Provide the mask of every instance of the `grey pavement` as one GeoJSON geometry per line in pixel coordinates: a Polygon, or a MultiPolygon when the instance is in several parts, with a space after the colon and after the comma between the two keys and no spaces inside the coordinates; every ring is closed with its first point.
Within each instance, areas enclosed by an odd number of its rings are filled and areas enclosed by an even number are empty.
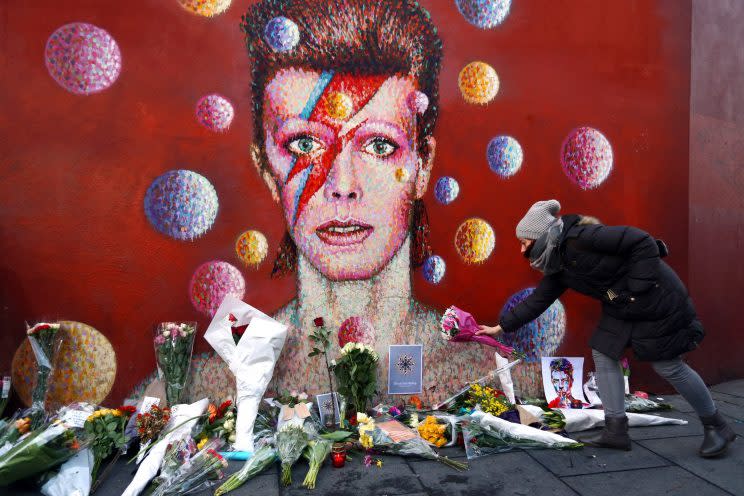
{"type": "MultiPolygon", "coordinates": [[[[364,467],[360,457],[356,457],[342,469],[333,469],[328,460],[318,475],[316,489],[310,492],[301,486],[308,466],[304,461],[298,462],[293,469],[293,485],[286,488],[280,486],[278,470],[274,467],[230,494],[236,495],[295,496],[304,494],[397,496],[522,495],[614,495],[625,494],[634,496],[663,494],[700,496],[715,495],[744,495],[744,439],[739,438],[732,444],[728,454],[720,459],[701,459],[696,453],[702,438],[702,429],[689,405],[678,395],[663,396],[663,401],[672,404],[676,408],[660,415],[688,420],[688,425],[631,428],[632,451],[626,452],[588,448],[567,451],[545,450],[519,450],[471,460],[468,472],[458,472],[435,461],[388,456],[381,457],[384,467],[364,467]]],[[[744,380],[738,380],[712,387],[719,409],[728,419],[739,436],[744,436],[744,380]]],[[[120,462],[95,495],[119,495],[132,478],[134,467],[120,462]]],[[[440,451],[451,458],[466,460],[462,448],[448,448],[440,451]]],[[[4,494],[36,494],[28,488],[16,487],[4,494]]],[[[238,470],[243,462],[230,462],[228,474],[238,470]]],[[[203,491],[200,495],[210,495],[214,491],[203,491]]]]}

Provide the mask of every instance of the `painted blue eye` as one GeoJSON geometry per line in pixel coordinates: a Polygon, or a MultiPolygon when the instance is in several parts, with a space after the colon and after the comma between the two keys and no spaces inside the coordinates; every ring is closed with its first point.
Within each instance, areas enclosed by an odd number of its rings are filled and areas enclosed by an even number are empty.
{"type": "Polygon", "coordinates": [[[320,151],[324,148],[323,144],[319,141],[309,136],[301,136],[294,139],[288,143],[287,147],[290,152],[296,155],[307,155],[314,154],[320,151]]]}
{"type": "Polygon", "coordinates": [[[365,152],[380,158],[384,158],[389,156],[395,152],[398,148],[398,146],[387,138],[379,137],[375,137],[366,144],[364,148],[365,152]]]}

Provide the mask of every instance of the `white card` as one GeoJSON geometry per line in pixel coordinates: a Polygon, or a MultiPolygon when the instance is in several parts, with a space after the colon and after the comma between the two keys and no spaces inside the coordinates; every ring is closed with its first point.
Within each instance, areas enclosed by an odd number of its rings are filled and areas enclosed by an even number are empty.
{"type": "Polygon", "coordinates": [[[71,427],[78,428],[83,428],[86,420],[90,416],[89,412],[78,410],[73,410],[71,409],[66,412],[62,420],[66,424],[71,427]]]}
{"type": "Polygon", "coordinates": [[[145,396],[143,400],[141,408],[139,409],[139,413],[144,413],[149,412],[153,405],[159,406],[160,398],[155,397],[145,396]]]}
{"type": "Polygon", "coordinates": [[[11,384],[11,377],[9,376],[4,376],[2,380],[2,398],[4,399],[9,397],[9,395],[11,384]]]}

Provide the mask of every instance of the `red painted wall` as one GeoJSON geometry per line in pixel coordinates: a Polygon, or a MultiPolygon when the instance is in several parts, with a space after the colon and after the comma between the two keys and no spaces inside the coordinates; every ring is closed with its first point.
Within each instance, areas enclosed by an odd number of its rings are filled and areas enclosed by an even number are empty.
{"type": "Polygon", "coordinates": [[[737,2],[712,3],[701,0],[694,0],[692,7],[692,56],[690,138],[690,220],[689,241],[690,263],[690,290],[697,303],[697,309],[709,333],[704,354],[691,354],[691,361],[708,380],[717,381],[744,377],[741,347],[741,318],[739,302],[744,299],[744,265],[738,260],[744,244],[744,170],[742,166],[744,159],[744,52],[744,32],[741,28],[744,18],[744,4],[737,2]]]}
{"type": "MultiPolygon", "coordinates": [[[[150,326],[163,319],[199,319],[202,333],[208,323],[188,302],[187,284],[196,266],[217,257],[238,265],[233,248],[236,236],[249,227],[266,233],[273,253],[284,232],[280,212],[254,171],[248,151],[251,128],[248,64],[238,23],[249,1],[236,1],[225,14],[210,20],[185,12],[176,1],[144,0],[130,2],[12,0],[0,3],[0,71],[4,76],[0,93],[0,172],[0,273],[2,277],[0,367],[8,369],[13,352],[24,337],[24,322],[61,317],[88,323],[108,336],[120,358],[118,376],[111,398],[117,400],[154,368],[150,326]],[[44,42],[57,27],[72,21],[90,22],[109,31],[122,49],[123,69],[118,81],[108,90],[85,98],[70,94],[53,82],[44,65],[44,42]],[[207,176],[217,190],[221,205],[215,226],[195,242],[179,242],[158,234],[149,224],[142,209],[145,191],[155,177],[173,168],[187,168],[207,176]],[[198,126],[192,112],[198,97],[216,91],[233,100],[237,115],[229,132],[218,136],[198,126]]],[[[532,202],[552,196],[561,200],[565,211],[592,213],[607,223],[633,223],[666,240],[672,251],[669,261],[685,280],[688,274],[688,158],[690,55],[690,1],[515,1],[510,15],[501,27],[483,32],[466,23],[452,1],[424,1],[446,42],[441,84],[442,110],[436,133],[438,143],[434,177],[453,175],[460,181],[461,197],[447,207],[427,195],[435,251],[448,261],[448,275],[440,286],[431,286],[417,273],[414,278],[417,298],[440,309],[454,303],[485,321],[494,321],[508,296],[540,279],[519,256],[513,226],[532,202]],[[572,128],[585,124],[601,130],[613,145],[616,166],[607,181],[596,191],[582,192],[565,177],[559,165],[559,146],[572,128]],[[467,267],[458,260],[452,241],[459,222],[472,215],[489,220],[497,234],[496,250],[484,265],[467,267]],[[473,60],[485,60],[498,71],[502,89],[489,107],[477,107],[463,102],[457,87],[458,70],[473,60]],[[491,136],[507,133],[520,141],[526,155],[522,170],[510,180],[501,180],[488,169],[484,150],[491,136]]],[[[590,356],[586,342],[600,311],[597,304],[574,294],[564,296],[569,327],[561,353],[590,356]]],[[[270,313],[294,296],[294,280],[269,280],[269,260],[256,271],[243,271],[247,282],[246,301],[270,313]]],[[[634,386],[659,389],[661,383],[642,365],[633,376],[634,386]]],[[[209,345],[200,339],[196,351],[206,351],[209,345]]]]}

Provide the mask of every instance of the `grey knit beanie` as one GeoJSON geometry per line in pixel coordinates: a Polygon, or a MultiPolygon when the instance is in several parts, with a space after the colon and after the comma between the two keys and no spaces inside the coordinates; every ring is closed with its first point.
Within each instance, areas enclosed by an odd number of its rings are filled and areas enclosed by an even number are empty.
{"type": "Polygon", "coordinates": [[[556,222],[558,213],[561,207],[560,203],[556,199],[539,201],[532,205],[525,215],[516,226],[516,237],[521,238],[535,240],[545,233],[554,222],[556,222]]]}

